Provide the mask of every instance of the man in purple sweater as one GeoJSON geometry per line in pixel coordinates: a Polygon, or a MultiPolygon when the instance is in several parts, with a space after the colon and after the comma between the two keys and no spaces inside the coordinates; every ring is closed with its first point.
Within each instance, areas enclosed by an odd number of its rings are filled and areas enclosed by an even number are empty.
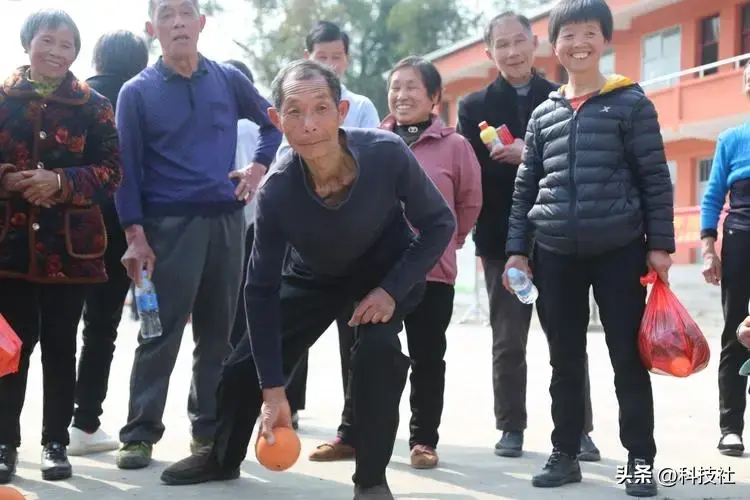
{"type": "Polygon", "coordinates": [[[229,336],[235,315],[242,277],[244,224],[243,207],[274,156],[282,137],[265,114],[270,104],[260,96],[251,82],[233,67],[208,60],[198,53],[197,41],[206,19],[199,11],[198,0],[150,0],[148,30],[161,43],[162,58],[124,85],[118,98],[117,119],[125,180],[116,196],[117,211],[129,245],[122,260],[131,278],[139,285],[144,267],[151,274],[159,301],[162,336],[140,341],[134,357],[128,419],[119,436],[124,445],[118,454],[117,466],[126,469],[142,468],[150,464],[153,445],[160,440],[165,429],[162,420],[171,373],[178,354],[184,327],[192,310],[195,348],[193,359],[193,378],[187,407],[192,426],[192,451],[210,447],[216,427],[215,392],[220,379],[222,363],[229,350],[229,336]],[[260,126],[260,138],[251,167],[235,172],[234,165],[237,137],[236,128],[239,117],[251,120],[260,126]]]}
{"type": "Polygon", "coordinates": [[[401,138],[384,130],[339,128],[348,110],[348,101],[341,101],[341,86],[335,72],[317,62],[302,59],[283,69],[272,84],[274,107],[268,115],[284,133],[294,152],[283,156],[264,180],[257,194],[254,239],[245,288],[249,333],[237,346],[226,362],[217,398],[219,421],[212,449],[184,459],[165,470],[161,479],[168,484],[180,485],[237,478],[262,404],[262,432],[271,440],[273,427],[293,425],[284,385],[297,361],[352,301],[358,304],[348,324],[357,327],[357,340],[353,349],[350,383],[354,416],[358,424],[354,437],[356,450],[355,499],[392,500],[384,475],[392,453],[399,419],[398,409],[409,366],[409,358],[402,353],[398,338],[404,316],[421,300],[426,274],[439,260],[454,233],[456,221],[448,205],[401,138]]]}

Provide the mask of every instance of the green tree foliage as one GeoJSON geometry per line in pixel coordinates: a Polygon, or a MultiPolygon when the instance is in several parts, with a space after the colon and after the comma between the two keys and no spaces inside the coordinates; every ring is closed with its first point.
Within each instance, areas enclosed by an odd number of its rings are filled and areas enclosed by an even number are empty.
{"type": "Polygon", "coordinates": [[[349,33],[351,39],[350,54],[350,68],[346,82],[348,87],[371,98],[382,116],[387,110],[384,75],[400,59],[409,55],[421,55],[448,45],[475,33],[477,28],[477,16],[465,7],[465,2],[456,0],[247,0],[255,15],[252,33],[247,39],[237,39],[235,43],[244,49],[248,59],[263,81],[269,83],[283,65],[303,56],[305,36],[318,20],[325,19],[336,23],[349,33]]]}

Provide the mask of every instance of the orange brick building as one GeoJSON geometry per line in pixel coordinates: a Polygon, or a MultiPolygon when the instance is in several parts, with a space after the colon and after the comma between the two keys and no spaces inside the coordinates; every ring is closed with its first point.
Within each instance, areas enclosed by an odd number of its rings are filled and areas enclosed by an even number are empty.
{"type": "MultiPolygon", "coordinates": [[[[750,119],[750,102],[742,93],[742,68],[750,56],[750,0],[607,0],[614,14],[615,31],[610,49],[601,59],[601,72],[623,74],[639,81],[655,104],[659,113],[672,178],[675,185],[676,226],[678,249],[675,262],[692,263],[698,260],[699,234],[698,207],[710,173],[716,136],[724,130],[750,119]]],[[[427,55],[437,66],[443,77],[445,89],[441,113],[446,122],[455,125],[457,101],[463,96],[484,86],[496,77],[496,69],[484,52],[484,43],[480,35],[427,55]]],[[[566,80],[565,70],[558,64],[548,40],[548,15],[551,5],[529,14],[540,43],[535,66],[550,79],[561,82],[566,80]]]]}

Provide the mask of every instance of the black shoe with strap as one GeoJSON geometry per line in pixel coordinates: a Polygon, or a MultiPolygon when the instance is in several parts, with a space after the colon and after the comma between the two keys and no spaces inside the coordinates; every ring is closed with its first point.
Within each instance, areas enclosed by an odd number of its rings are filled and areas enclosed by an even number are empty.
{"type": "Polygon", "coordinates": [[[72,476],[72,467],[68,459],[66,446],[56,442],[50,442],[43,447],[41,463],[42,479],[49,481],[55,481],[67,479],[72,476]]]}
{"type": "Polygon", "coordinates": [[[532,486],[537,487],[546,488],[559,487],[569,483],[574,483],[581,482],[582,478],[579,462],[576,456],[572,456],[555,449],[550,456],[541,473],[532,477],[532,486]]]}
{"type": "Polygon", "coordinates": [[[628,460],[627,469],[627,474],[625,483],[626,495],[636,497],[652,497],[657,495],[658,489],[654,477],[653,461],[642,458],[633,458],[628,460]]]}
{"type": "Polygon", "coordinates": [[[0,484],[6,484],[10,482],[15,473],[18,459],[17,449],[15,447],[0,444],[0,484]]]}

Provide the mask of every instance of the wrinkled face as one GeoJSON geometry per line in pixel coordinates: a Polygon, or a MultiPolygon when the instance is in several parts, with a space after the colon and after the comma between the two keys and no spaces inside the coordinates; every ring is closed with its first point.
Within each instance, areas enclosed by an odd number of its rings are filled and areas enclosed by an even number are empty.
{"type": "Polygon", "coordinates": [[[146,29],[149,35],[157,39],[161,46],[163,55],[174,58],[180,58],[196,54],[199,36],[205,25],[205,16],[201,15],[192,0],[157,0],[151,21],[147,23],[146,29]]]}
{"type": "Polygon", "coordinates": [[[292,74],[287,77],[283,84],[283,101],[280,109],[271,108],[268,113],[272,121],[286,137],[291,147],[307,161],[323,158],[336,152],[339,147],[339,129],[348,110],[349,101],[341,101],[337,107],[327,82],[323,77],[318,77],[301,80],[292,74]]]}
{"type": "Polygon", "coordinates": [[[44,80],[57,80],[63,78],[76,58],[75,36],[72,30],[63,24],[54,29],[46,28],[40,29],[34,36],[28,48],[32,78],[44,80]]]}
{"type": "Polygon", "coordinates": [[[743,73],[743,90],[745,94],[749,97],[750,97],[750,63],[748,63],[745,67],[745,69],[743,73]]]}
{"type": "Polygon", "coordinates": [[[493,62],[504,78],[512,83],[523,83],[530,77],[534,59],[534,53],[538,45],[537,38],[531,33],[516,19],[512,17],[508,17],[499,21],[493,28],[492,35],[492,46],[486,49],[486,54],[493,62]]]}
{"type": "Polygon", "coordinates": [[[313,47],[313,51],[310,53],[306,51],[305,57],[328,66],[335,71],[340,78],[344,76],[348,68],[349,62],[345,49],[344,43],[340,40],[323,43],[316,43],[313,47]]]}
{"type": "Polygon", "coordinates": [[[419,123],[428,119],[435,104],[434,99],[429,96],[419,71],[412,67],[404,67],[393,73],[389,81],[388,96],[389,111],[396,119],[398,124],[405,125],[419,123]]]}
{"type": "Polygon", "coordinates": [[[561,64],[565,67],[569,74],[586,73],[598,70],[600,58],[608,45],[603,36],[599,22],[595,21],[588,21],[579,23],[573,23],[563,26],[554,47],[555,52],[561,64]]]}

